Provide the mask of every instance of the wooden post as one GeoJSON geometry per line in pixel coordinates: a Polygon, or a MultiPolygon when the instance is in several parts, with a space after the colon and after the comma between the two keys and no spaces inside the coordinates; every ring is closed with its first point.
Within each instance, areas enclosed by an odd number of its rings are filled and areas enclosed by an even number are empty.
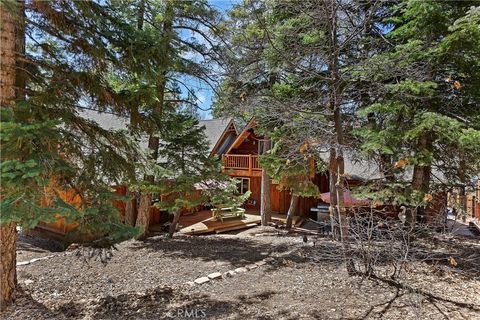
{"type": "Polygon", "coordinates": [[[248,163],[249,169],[249,173],[251,176],[252,172],[252,156],[253,155],[249,154],[248,163]]]}
{"type": "Polygon", "coordinates": [[[310,178],[314,178],[315,176],[315,160],[312,158],[310,158],[309,161],[309,174],[310,178]]]}

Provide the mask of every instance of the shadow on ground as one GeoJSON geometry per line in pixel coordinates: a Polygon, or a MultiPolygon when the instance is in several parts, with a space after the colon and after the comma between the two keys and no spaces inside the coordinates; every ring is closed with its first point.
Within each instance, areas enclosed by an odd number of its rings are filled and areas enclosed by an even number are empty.
{"type": "Polygon", "coordinates": [[[214,319],[226,318],[231,319],[279,319],[296,319],[293,315],[289,315],[287,311],[283,310],[277,315],[262,316],[246,307],[247,305],[269,299],[277,293],[268,291],[240,297],[234,300],[224,299],[220,300],[212,299],[208,294],[200,294],[192,295],[184,292],[188,290],[174,290],[168,287],[159,287],[141,294],[133,293],[124,294],[114,297],[110,296],[86,302],[75,302],[71,301],[60,305],[54,309],[50,309],[43,304],[37,301],[28,293],[21,291],[15,303],[0,314],[2,319],[22,320],[27,319],[110,319],[176,319],[191,318],[214,319]]]}
{"type": "Polygon", "coordinates": [[[133,248],[146,249],[158,252],[168,256],[180,257],[184,259],[200,259],[206,261],[218,260],[228,262],[235,266],[241,266],[259,261],[266,257],[285,253],[293,248],[284,243],[278,244],[267,243],[251,240],[245,237],[196,237],[192,236],[188,237],[181,236],[170,239],[159,237],[150,238],[142,242],[137,242],[133,244],[133,248]]]}

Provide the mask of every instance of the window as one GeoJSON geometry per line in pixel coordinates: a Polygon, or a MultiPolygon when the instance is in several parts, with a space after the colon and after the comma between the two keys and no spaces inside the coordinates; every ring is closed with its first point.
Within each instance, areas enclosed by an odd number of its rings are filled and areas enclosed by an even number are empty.
{"type": "Polygon", "coordinates": [[[237,187],[237,189],[240,194],[244,194],[248,191],[250,190],[250,180],[249,178],[245,178],[237,177],[236,179],[238,180],[237,187]]]}

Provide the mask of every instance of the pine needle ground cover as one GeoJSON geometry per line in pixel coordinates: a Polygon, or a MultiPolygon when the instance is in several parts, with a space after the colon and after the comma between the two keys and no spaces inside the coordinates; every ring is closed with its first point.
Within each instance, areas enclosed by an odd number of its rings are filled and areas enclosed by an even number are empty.
{"type": "Polygon", "coordinates": [[[341,260],[331,249],[339,244],[327,239],[317,239],[314,247],[310,236],[305,244],[301,236],[288,236],[276,229],[259,227],[236,235],[223,235],[196,237],[179,236],[170,241],[161,236],[152,238],[145,242],[129,241],[122,243],[107,264],[96,261],[85,262],[74,254],[54,253],[53,259],[36,261],[29,265],[18,267],[22,294],[15,307],[2,314],[2,318],[11,319],[166,319],[186,310],[204,312],[207,319],[315,319],[341,319],[376,318],[381,316],[385,319],[417,319],[421,318],[444,319],[444,314],[453,319],[476,319],[480,310],[470,308],[471,304],[478,308],[479,277],[467,278],[462,267],[463,259],[479,253],[480,247],[478,240],[455,240],[448,238],[441,240],[437,251],[457,252],[458,267],[447,264],[416,263],[403,283],[415,289],[399,288],[381,281],[349,276],[342,265],[341,260]],[[267,257],[272,260],[251,270],[213,280],[201,285],[191,284],[194,280],[215,272],[223,273],[250,265],[267,257]],[[443,300],[438,300],[425,296],[423,291],[443,300]],[[470,250],[458,251],[468,246],[470,250]],[[463,303],[458,305],[449,301],[463,303]]]}

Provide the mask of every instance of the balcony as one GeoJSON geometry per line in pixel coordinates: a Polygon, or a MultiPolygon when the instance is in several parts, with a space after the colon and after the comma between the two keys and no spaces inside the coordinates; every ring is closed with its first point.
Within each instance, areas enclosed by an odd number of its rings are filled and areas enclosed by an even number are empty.
{"type": "Polygon", "coordinates": [[[246,174],[254,176],[261,176],[261,169],[258,162],[258,155],[223,155],[222,160],[224,165],[224,169],[234,174],[240,174],[238,175],[246,174]]]}

